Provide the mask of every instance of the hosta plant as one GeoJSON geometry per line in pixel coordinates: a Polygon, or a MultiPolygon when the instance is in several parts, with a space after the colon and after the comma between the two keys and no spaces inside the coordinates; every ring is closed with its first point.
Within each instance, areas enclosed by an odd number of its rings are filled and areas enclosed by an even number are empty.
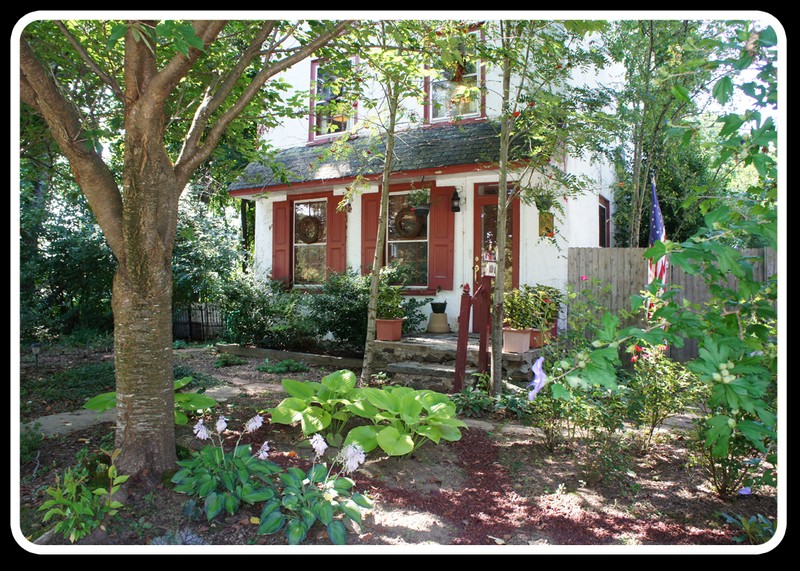
{"type": "Polygon", "coordinates": [[[250,504],[271,500],[276,494],[272,476],[280,472],[282,468],[267,459],[269,448],[266,441],[254,456],[249,444],[239,445],[242,436],[247,433],[252,433],[260,427],[264,420],[257,414],[245,424],[245,428],[231,451],[224,451],[222,434],[228,429],[224,415],[219,417],[216,424],[216,433],[208,430],[201,418],[194,427],[194,434],[202,440],[213,440],[213,434],[217,435],[219,446],[212,444],[204,447],[194,454],[192,458],[178,462],[179,470],[172,478],[176,491],[204,499],[204,511],[209,521],[224,510],[230,514],[234,514],[243,502],[250,504]]]}
{"type": "Polygon", "coordinates": [[[429,390],[417,390],[409,387],[393,386],[381,389],[373,388],[361,388],[361,400],[350,407],[350,411],[357,415],[372,421],[373,425],[362,426],[352,429],[345,439],[345,444],[358,444],[366,453],[379,447],[390,456],[402,456],[412,452],[428,440],[438,444],[441,440],[456,441],[461,438],[460,428],[467,427],[464,422],[456,418],[456,406],[447,395],[429,390]]]}
{"type": "Polygon", "coordinates": [[[342,444],[342,432],[347,422],[352,417],[351,406],[359,399],[359,392],[356,388],[356,376],[352,371],[340,370],[323,377],[320,382],[311,381],[303,382],[287,379],[282,382],[284,389],[290,396],[282,401],[276,407],[268,409],[272,423],[293,425],[298,423],[306,437],[321,431],[331,445],[342,444]]]}
{"type": "Polygon", "coordinates": [[[328,447],[321,435],[316,434],[309,440],[316,453],[312,467],[307,472],[293,466],[278,475],[281,487],[280,497],[267,501],[262,509],[258,534],[272,534],[283,530],[288,543],[293,546],[302,543],[313,526],[319,523],[325,527],[331,542],[338,545],[345,544],[347,531],[344,522],[349,519],[361,524],[364,511],[372,507],[372,502],[367,496],[354,491],[355,482],[349,476],[365,459],[364,452],[356,445],[345,446],[328,467],[319,461],[328,447]]]}

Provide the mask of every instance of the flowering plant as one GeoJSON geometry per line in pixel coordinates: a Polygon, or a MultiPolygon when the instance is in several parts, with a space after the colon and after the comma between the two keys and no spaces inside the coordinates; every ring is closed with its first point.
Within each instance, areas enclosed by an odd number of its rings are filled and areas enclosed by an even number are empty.
{"type": "Polygon", "coordinates": [[[263,419],[259,414],[247,421],[231,452],[224,451],[223,434],[227,429],[227,419],[223,416],[219,416],[215,425],[216,432],[210,431],[201,417],[193,428],[194,433],[200,440],[210,440],[212,444],[203,448],[190,459],[177,462],[181,469],[172,478],[176,491],[204,498],[206,518],[210,521],[223,510],[233,515],[242,502],[251,504],[272,499],[276,496],[274,484],[271,477],[281,471],[280,466],[266,459],[270,448],[266,441],[254,455],[249,444],[240,446],[242,435],[254,432],[263,425],[263,419]],[[219,447],[213,444],[213,437],[215,433],[219,442],[219,447]]]}
{"type": "Polygon", "coordinates": [[[552,286],[523,284],[518,288],[507,292],[504,297],[504,312],[506,320],[509,326],[516,329],[538,329],[544,331],[552,327],[555,323],[564,300],[564,295],[560,290],[552,286]]]}
{"type": "Polygon", "coordinates": [[[346,445],[339,453],[329,467],[317,461],[325,454],[327,444],[321,434],[317,433],[310,438],[310,443],[315,452],[314,463],[307,472],[295,467],[289,468],[279,476],[282,485],[281,498],[269,499],[262,509],[258,534],[272,534],[284,529],[287,540],[290,545],[300,544],[306,537],[309,530],[318,522],[325,526],[332,543],[339,545],[345,543],[346,531],[344,520],[352,520],[360,524],[362,520],[362,511],[372,507],[372,501],[364,495],[353,491],[355,483],[347,475],[355,471],[365,460],[364,450],[356,445],[346,445]]]}

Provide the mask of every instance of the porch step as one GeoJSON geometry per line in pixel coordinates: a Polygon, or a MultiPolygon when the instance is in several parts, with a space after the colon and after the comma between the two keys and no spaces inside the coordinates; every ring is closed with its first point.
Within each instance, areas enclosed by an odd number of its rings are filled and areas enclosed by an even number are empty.
{"type": "MultiPolygon", "coordinates": [[[[448,393],[452,392],[455,375],[455,364],[424,363],[407,361],[387,364],[386,370],[393,375],[393,383],[420,389],[428,389],[448,393]]],[[[464,376],[464,386],[472,382],[472,374],[477,372],[476,368],[467,367],[464,376]]]]}

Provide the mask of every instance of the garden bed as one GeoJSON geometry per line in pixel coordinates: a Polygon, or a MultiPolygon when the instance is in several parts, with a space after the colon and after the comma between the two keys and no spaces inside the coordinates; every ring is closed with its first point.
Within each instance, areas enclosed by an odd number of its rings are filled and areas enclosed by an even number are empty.
{"type": "MultiPolygon", "coordinates": [[[[722,500],[712,492],[697,466],[691,464],[682,428],[660,432],[653,450],[645,456],[626,454],[615,459],[621,468],[598,478],[593,451],[581,448],[548,452],[539,433],[505,417],[472,421],[458,442],[425,445],[409,457],[395,458],[372,452],[356,474],[357,488],[375,500],[375,507],[361,526],[350,530],[346,542],[356,548],[418,546],[440,549],[463,546],[509,546],[525,552],[567,546],[659,546],[670,550],[702,546],[725,546],[736,552],[733,538],[739,531],[725,524],[719,513],[777,517],[777,502],[774,490],[722,500]]],[[[85,545],[146,545],[168,533],[187,528],[209,545],[287,546],[283,534],[257,535],[258,507],[243,508],[231,516],[223,514],[208,523],[203,515],[187,509],[187,496],[176,493],[168,482],[139,482],[120,498],[124,505],[121,520],[80,542],[85,545]]],[[[42,512],[36,511],[55,472],[73,464],[80,450],[110,444],[113,425],[107,423],[63,436],[43,439],[32,459],[22,463],[20,493],[21,534],[33,541],[49,528],[41,523],[42,512]]],[[[246,390],[222,405],[230,427],[241,426],[254,412],[275,404],[282,398],[280,378],[321,378],[326,369],[291,375],[273,375],[254,371],[261,359],[250,357],[244,365],[214,368],[215,353],[197,350],[177,359],[195,370],[227,380],[251,376],[245,386],[272,386],[273,390],[246,390]]],[[[251,436],[254,447],[269,440],[272,460],[283,466],[309,467],[310,449],[298,446],[299,429],[267,423],[251,436]]],[[[323,529],[311,531],[304,545],[333,547],[323,529]]],[[[180,445],[196,448],[201,444],[191,435],[191,425],[177,428],[180,445]]],[[[22,364],[23,385],[36,370],[22,364]]],[[[81,359],[103,361],[109,355],[97,354],[81,359]]],[[[69,545],[66,539],[55,535],[50,543],[69,545]]]]}

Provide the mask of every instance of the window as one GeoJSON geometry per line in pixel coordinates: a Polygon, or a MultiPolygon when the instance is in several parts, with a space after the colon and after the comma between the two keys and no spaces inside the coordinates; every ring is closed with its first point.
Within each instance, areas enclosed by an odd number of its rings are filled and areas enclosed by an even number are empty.
{"type": "Polygon", "coordinates": [[[414,212],[413,208],[407,203],[407,194],[394,194],[389,197],[389,223],[387,235],[387,250],[386,257],[387,263],[398,268],[398,283],[408,286],[426,286],[428,282],[428,224],[429,216],[422,216],[414,212]]]}
{"type": "Polygon", "coordinates": [[[610,207],[608,199],[601,196],[599,197],[598,220],[599,228],[598,245],[601,247],[611,247],[610,224],[610,207]]]}
{"type": "Polygon", "coordinates": [[[298,201],[294,203],[294,213],[293,217],[294,237],[293,253],[294,267],[293,266],[294,283],[298,285],[319,285],[325,281],[327,264],[326,256],[327,250],[327,200],[314,200],[312,201],[298,201]]]}
{"type": "MultiPolygon", "coordinates": [[[[460,61],[455,61],[446,65],[443,63],[438,66],[440,72],[429,83],[429,101],[428,109],[429,119],[433,122],[480,116],[482,110],[480,89],[482,85],[481,68],[481,61],[471,60],[465,57],[460,61]]],[[[467,48],[463,47],[461,52],[466,54],[467,48]]],[[[477,33],[473,33],[472,37],[477,39],[477,33]]]]}
{"type": "Polygon", "coordinates": [[[555,234],[554,217],[553,213],[548,211],[539,211],[538,215],[539,231],[539,236],[552,238],[555,234]]]}
{"type": "Polygon", "coordinates": [[[320,61],[314,61],[312,65],[312,73],[311,124],[312,139],[325,138],[348,130],[353,126],[355,118],[355,105],[347,96],[347,88],[342,78],[338,77],[332,69],[325,68],[320,61]]]}

